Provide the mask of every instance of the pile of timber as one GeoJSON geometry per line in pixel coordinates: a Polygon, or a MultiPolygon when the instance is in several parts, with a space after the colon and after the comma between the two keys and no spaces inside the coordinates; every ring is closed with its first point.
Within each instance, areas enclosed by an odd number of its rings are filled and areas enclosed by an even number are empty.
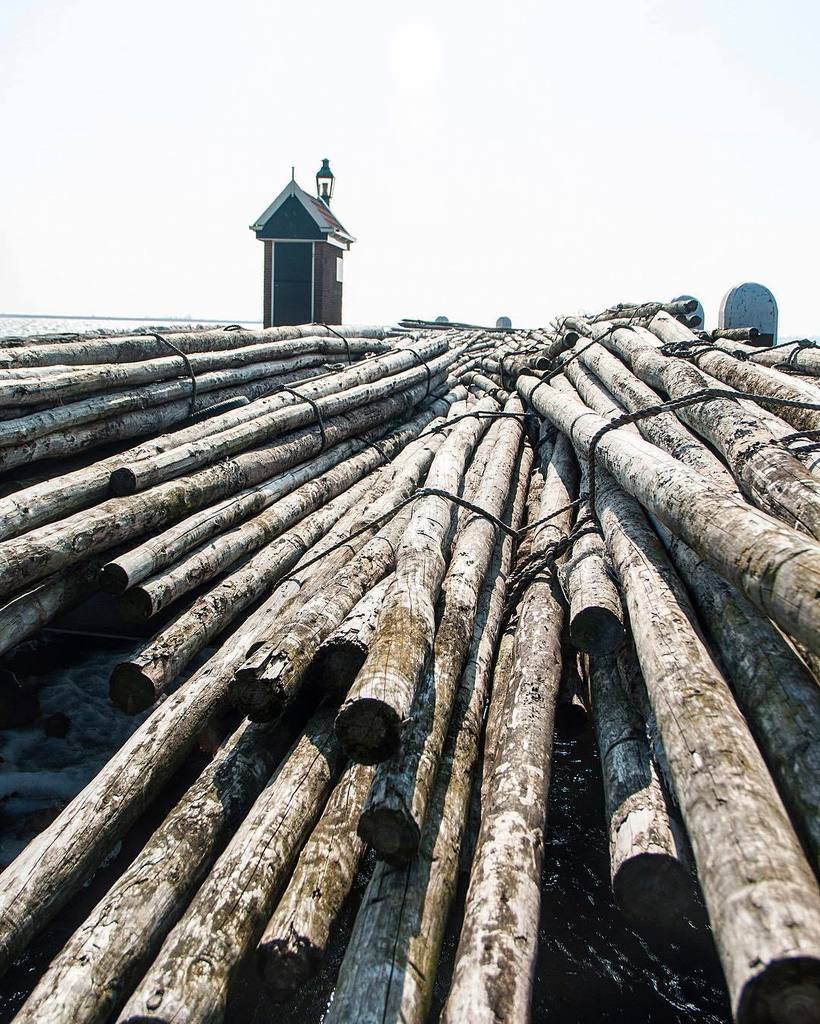
{"type": "Polygon", "coordinates": [[[426,1021],[461,869],[470,873],[442,1021],[528,1021],[535,968],[552,751],[556,727],[594,728],[600,759],[613,895],[632,926],[652,936],[683,932],[700,884],[736,1019],[744,1024],[820,1021],[820,456],[820,365],[811,346],[761,350],[746,336],[698,335],[691,302],[620,304],[594,316],[563,317],[543,330],[509,331],[405,321],[402,330],[291,328],[260,332],[186,332],[167,355],[161,338],[100,338],[0,348],[8,411],[21,395],[32,403],[0,422],[16,451],[59,434],[101,432],[154,395],[141,441],[21,484],[12,470],[0,501],[0,634],[5,652],[90,595],[110,592],[128,614],[161,624],[111,675],[111,697],[126,713],[151,712],[109,763],[0,876],[0,971],[7,968],[83,886],[183,764],[205,728],[228,730],[217,752],[53,960],[22,1006],[17,1022],[219,1021],[242,965],[255,962],[271,1011],[312,981],[370,849],[377,857],[347,941],[327,1021],[426,1021]],[[217,408],[198,418],[191,401],[213,374],[222,374],[217,408]],[[243,404],[220,410],[224,388],[248,387],[243,404]],[[224,379],[255,366],[259,376],[224,379]]]}

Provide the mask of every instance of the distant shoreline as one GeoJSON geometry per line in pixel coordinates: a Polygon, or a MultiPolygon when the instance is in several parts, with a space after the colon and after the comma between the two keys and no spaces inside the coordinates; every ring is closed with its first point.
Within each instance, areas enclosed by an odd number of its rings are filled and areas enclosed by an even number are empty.
{"type": "Polygon", "coordinates": [[[97,315],[91,316],[55,314],[29,314],[0,312],[0,318],[15,319],[81,320],[94,321],[164,322],[169,323],[229,323],[250,324],[261,323],[261,321],[224,318],[176,317],[160,316],[105,316],[97,315]]]}

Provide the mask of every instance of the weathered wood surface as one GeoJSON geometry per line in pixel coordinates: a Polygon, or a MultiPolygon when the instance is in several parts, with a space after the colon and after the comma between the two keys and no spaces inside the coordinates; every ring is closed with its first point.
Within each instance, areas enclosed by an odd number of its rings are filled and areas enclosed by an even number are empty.
{"type": "Polygon", "coordinates": [[[0,876],[0,974],[31,940],[82,886],[138,817],[150,804],[193,746],[204,725],[226,705],[228,682],[259,628],[266,621],[267,601],[234,632],[230,639],[193,676],[155,710],[78,796],[42,831],[0,876]]]}
{"type": "Polygon", "coordinates": [[[364,663],[377,623],[384,597],[393,580],[393,573],[369,590],[353,608],[338,627],[320,646],[311,666],[311,677],[325,690],[347,692],[355,677],[364,663]]]}
{"type": "Polygon", "coordinates": [[[288,756],[274,773],[188,907],[166,939],[152,965],[122,1010],[119,1021],[165,1020],[198,1022],[223,1020],[229,985],[241,963],[258,941],[289,870],[343,769],[344,758],[334,735],[332,709],[323,705],[315,712],[288,756]]]}
{"type": "MultiPolygon", "coordinates": [[[[307,429],[291,443],[287,437],[268,447],[266,460],[255,453],[242,454],[179,479],[169,481],[138,494],[107,499],[92,509],[76,513],[58,522],[41,527],[0,543],[0,597],[12,593],[26,585],[94,554],[177,521],[185,515],[311,457],[321,445],[318,428],[307,429]]],[[[383,423],[406,412],[427,395],[425,387],[421,385],[365,409],[359,409],[345,416],[342,436],[333,438],[339,440],[372,427],[374,411],[383,423]]]]}
{"type": "Polygon", "coordinates": [[[373,774],[372,766],[350,765],[342,776],[333,792],[319,821],[305,845],[287,888],[266,927],[257,947],[257,962],[267,990],[277,999],[286,999],[305,984],[315,972],[325,953],[332,928],[350,891],[366,845],[355,833],[358,816],[373,774]]]}
{"type": "Polygon", "coordinates": [[[434,389],[461,352],[460,348],[442,352],[441,347],[429,342],[413,351],[398,350],[354,365],[345,370],[310,380],[295,393],[286,391],[260,400],[245,408],[216,417],[210,424],[201,424],[198,433],[161,452],[125,462],[111,474],[111,485],[115,494],[131,493],[211,463],[254,445],[266,443],[279,434],[317,423],[317,409],[324,420],[408,389],[423,381],[426,393],[434,389]]]}
{"type": "Polygon", "coordinates": [[[774,349],[739,343],[746,339],[723,339],[723,337],[712,337],[717,347],[731,354],[740,353],[741,356],[755,364],[781,369],[785,367],[813,378],[820,377],[820,347],[815,343],[807,345],[799,341],[774,349]]]}
{"type": "Polygon", "coordinates": [[[61,613],[78,605],[95,591],[100,568],[100,560],[89,560],[89,562],[76,566],[69,572],[58,573],[12,599],[0,608],[0,654],[4,654],[19,643],[31,637],[61,613]]]}
{"type": "Polygon", "coordinates": [[[196,400],[191,404],[191,380],[187,377],[125,392],[114,392],[60,405],[49,405],[38,411],[31,411],[0,422],[0,444],[3,450],[33,443],[39,439],[51,441],[57,434],[69,438],[74,435],[79,439],[85,436],[80,427],[99,432],[105,441],[108,421],[114,419],[124,420],[139,413],[158,417],[155,432],[164,426],[187,419],[191,412],[195,414],[236,395],[247,395],[252,399],[261,397],[280,386],[327,373],[331,365],[340,361],[343,357],[318,355],[289,361],[257,364],[235,370],[218,371],[197,377],[196,400]]]}
{"type": "MultiPolygon", "coordinates": [[[[21,346],[11,351],[7,348],[8,339],[3,339],[3,349],[0,353],[0,366],[8,368],[83,365],[102,363],[132,362],[171,356],[168,344],[147,333],[103,337],[91,336],[46,341],[42,336],[26,337],[21,346]]],[[[344,352],[344,344],[320,324],[260,330],[227,331],[223,329],[161,331],[160,336],[187,354],[202,352],[211,353],[276,342],[282,344],[282,351],[305,351],[301,346],[319,343],[324,346],[333,340],[344,352]]],[[[346,327],[338,327],[336,331],[348,339],[351,356],[384,350],[385,329],[381,327],[346,327]]]]}
{"type": "Polygon", "coordinates": [[[238,523],[266,509],[304,484],[328,474],[335,474],[342,481],[354,482],[358,474],[365,474],[391,458],[417,433],[429,423],[436,413],[433,407],[386,434],[382,428],[339,443],[315,458],[294,467],[286,473],[267,480],[184,519],[155,537],[150,538],[106,565],[103,574],[103,585],[114,594],[124,591],[175,562],[189,551],[238,523]]]}
{"type": "MultiPolygon", "coordinates": [[[[582,527],[587,523],[588,532],[580,534],[573,544],[569,556],[558,571],[558,577],[569,606],[567,624],[571,641],[579,649],[590,654],[603,654],[616,650],[624,640],[623,608],[607,552],[599,530],[594,523],[588,502],[584,501],[578,508],[576,523],[582,527]]],[[[581,467],[580,493],[587,493],[586,465],[581,467]]]]}
{"type": "Polygon", "coordinates": [[[767,403],[764,397],[770,397],[820,405],[820,394],[815,386],[804,384],[799,380],[770,367],[756,365],[752,362],[739,360],[728,354],[711,348],[697,352],[699,338],[685,327],[665,314],[659,313],[649,324],[649,330],[665,344],[672,344],[683,341],[694,346],[697,354],[692,356],[694,362],[713,377],[735,388],[762,396],[758,402],[790,423],[798,430],[820,430],[820,409],[803,408],[767,403]]]}
{"type": "Polygon", "coordinates": [[[101,1024],[121,1008],[192,897],[231,834],[235,831],[289,745],[294,727],[252,725],[245,722],[233,734],[147,842],[143,850],[109,890],[61,950],[14,1019],[20,1024],[101,1024]]]}
{"type": "MultiPolygon", "coordinates": [[[[785,631],[805,643],[810,650],[820,652],[820,556],[820,545],[775,519],[724,492],[659,449],[621,428],[607,432],[597,445],[596,457],[627,491],[706,560],[708,564],[736,586],[759,608],[785,631]]],[[[607,422],[583,405],[532,377],[523,376],[517,383],[518,391],[563,432],[571,436],[580,457],[586,458],[592,437],[607,422]]]]}
{"type": "MultiPolygon", "coordinates": [[[[50,401],[55,402],[80,397],[109,389],[138,386],[188,375],[188,369],[181,357],[172,353],[153,359],[123,363],[49,367],[36,369],[31,375],[11,368],[0,371],[0,404],[22,406],[50,401]]],[[[265,362],[334,353],[345,355],[344,343],[341,339],[326,338],[277,341],[222,351],[191,353],[187,361],[194,373],[204,372],[265,362]]],[[[369,341],[358,346],[360,352],[368,351],[369,341]]]]}
{"type": "Polygon", "coordinates": [[[672,821],[649,749],[646,724],[623,688],[616,659],[611,653],[590,657],[590,679],[593,719],[601,765],[608,830],[612,888],[618,906],[642,929],[650,932],[665,931],[673,935],[683,933],[687,911],[691,911],[693,883],[678,830],[672,821]]]}
{"type": "MultiPolygon", "coordinates": [[[[332,633],[367,592],[394,569],[397,550],[410,519],[410,508],[405,508],[396,513],[345,565],[328,574],[323,573],[323,582],[314,595],[290,615],[284,614],[275,625],[275,634],[258,645],[237,673],[231,692],[233,702],[240,711],[255,720],[266,720],[276,715],[292,700],[302,687],[319,647],[332,633]]],[[[371,507],[373,518],[378,517],[380,508],[393,505],[398,501],[393,491],[371,507]]]]}
{"type": "MultiPolygon", "coordinates": [[[[410,524],[403,536],[396,559],[396,579],[384,601],[377,629],[364,665],[339,712],[336,727],[343,746],[352,759],[366,764],[383,760],[399,746],[401,728],[432,650],[435,629],[435,607],[446,568],[456,517],[456,505],[439,495],[425,495],[414,502],[410,524]]],[[[460,494],[469,461],[488,425],[487,418],[476,416],[459,421],[437,454],[427,476],[426,486],[439,488],[449,493],[460,494]]],[[[498,404],[489,397],[477,402],[475,413],[497,412],[498,404]]]]}
{"type": "MultiPolygon", "coordinates": [[[[732,398],[721,398],[698,403],[678,410],[677,415],[694,430],[715,446],[723,456],[743,492],[759,507],[820,539],[820,484],[794,455],[774,440],[764,421],[732,398]]],[[[660,351],[660,341],[644,328],[620,329],[607,333],[595,324],[592,329],[607,348],[624,358],[635,374],[651,386],[666,391],[671,398],[684,398],[705,389],[721,388],[721,384],[708,374],[684,360],[664,356],[660,351]]]]}
{"type": "MultiPolygon", "coordinates": [[[[326,1019],[329,1024],[355,1020],[365,1024],[383,1024],[387,1020],[400,1020],[405,1024],[422,1024],[429,1009],[447,915],[457,886],[459,857],[471,787],[471,778],[478,758],[483,709],[490,682],[494,652],[502,619],[506,580],[512,561],[512,541],[507,537],[498,548],[498,571],[491,571],[479,605],[470,655],[458,693],[449,732],[418,854],[407,865],[395,868],[380,860],[364,895],[342,965],[333,1001],[326,1019]]],[[[521,522],[532,450],[524,449],[509,520],[514,528],[521,522]]]]}
{"type": "MultiPolygon", "coordinates": [[[[671,412],[665,412],[638,421],[635,425],[645,439],[663,449],[714,481],[723,481],[724,488],[737,494],[737,488],[731,475],[719,458],[671,412]]],[[[578,359],[594,373],[624,408],[611,410],[618,414],[652,408],[664,401],[661,396],[637,377],[621,360],[599,344],[584,349],[578,359]]],[[[580,392],[585,402],[604,416],[602,408],[593,404],[588,393],[580,392]]]]}
{"type": "MultiPolygon", "coordinates": [[[[304,463],[266,482],[262,492],[263,510],[249,518],[242,514],[249,504],[258,500],[254,493],[249,497],[241,491],[237,497],[240,518],[234,525],[229,521],[235,512],[231,501],[206,509],[171,528],[167,548],[162,542],[162,536],[148,542],[147,551],[137,550],[131,560],[117,562],[129,575],[141,575],[149,565],[165,561],[165,554],[173,555],[191,539],[193,550],[182,550],[179,557],[154,573],[131,591],[126,600],[134,602],[136,611],[144,617],[150,617],[172,602],[264,546],[301,519],[344,491],[364,475],[394,456],[439,413],[446,411],[452,398],[444,397],[377,442],[365,433],[365,447],[354,440],[353,445],[365,449],[352,457],[334,460],[337,465],[327,465],[322,473],[304,463]],[[200,535],[213,529],[216,533],[199,544],[200,535]],[[189,533],[184,530],[186,522],[193,526],[189,533]]],[[[370,407],[367,416],[383,417],[377,407],[370,407]]],[[[123,574],[112,568],[116,579],[122,579],[123,574]]]]}
{"type": "MultiPolygon", "coordinates": [[[[200,650],[287,572],[293,571],[276,592],[276,616],[265,618],[265,629],[269,629],[289,600],[298,596],[305,602],[312,593],[311,586],[316,584],[299,572],[297,564],[301,560],[312,561],[346,540],[361,524],[362,517],[386,494],[405,493],[416,485],[426,471],[442,440],[441,434],[433,433],[408,444],[393,464],[381,467],[305,519],[228,575],[205,594],[200,596],[165,629],[136,652],[129,661],[118,666],[112,679],[112,697],[128,712],[151,704],[173,681],[200,650]]],[[[321,568],[332,574],[352,556],[355,550],[349,543],[333,553],[333,561],[321,563],[321,568]]],[[[314,565],[308,573],[315,577],[319,567],[314,565]]]]}
{"type": "MultiPolygon", "coordinates": [[[[442,1017],[442,1022],[528,1020],[538,938],[542,858],[556,701],[561,677],[561,631],[564,611],[554,592],[552,574],[540,572],[529,583],[518,606],[510,679],[494,748],[492,775],[485,781],[481,823],[450,992],[442,1017]]],[[[568,441],[562,435],[556,442],[546,473],[539,509],[539,519],[557,512],[576,498],[577,470],[568,441]]],[[[537,529],[530,557],[537,557],[568,534],[574,514],[569,508],[537,529]]]]}
{"type": "MultiPolygon", "coordinates": [[[[499,539],[499,529],[484,515],[469,513],[461,518],[441,590],[441,606],[430,660],[401,731],[400,748],[378,767],[360,819],[359,832],[380,856],[398,862],[407,861],[417,850],[448,728],[455,697],[471,644],[477,606],[499,539]]],[[[524,425],[521,419],[505,418],[494,421],[481,444],[492,447],[487,467],[470,498],[473,504],[499,519],[503,514],[518,465],[524,425]]],[[[516,395],[506,402],[503,412],[521,415],[524,408],[516,395]]]]}
{"type": "Polygon", "coordinates": [[[637,503],[602,472],[597,491],[597,511],[625,596],[639,660],[662,739],[677,797],[690,838],[712,928],[736,1016],[740,1024],[767,1019],[780,1024],[820,1012],[820,892],[762,758],[729,689],[700,636],[688,597],[637,503]]]}
{"type": "Polygon", "coordinates": [[[739,707],[744,712],[817,873],[820,878],[820,686],[782,634],[735,589],[707,566],[701,558],[660,525],[659,534],[689,593],[708,636],[718,654],[739,707]]]}

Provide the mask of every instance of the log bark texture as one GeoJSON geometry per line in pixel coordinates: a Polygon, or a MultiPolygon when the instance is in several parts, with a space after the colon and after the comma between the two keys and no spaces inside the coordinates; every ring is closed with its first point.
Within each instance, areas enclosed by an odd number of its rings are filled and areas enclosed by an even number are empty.
{"type": "Polygon", "coordinates": [[[55,958],[15,1018],[18,1024],[102,1024],[121,1008],[206,875],[213,862],[252,805],[289,744],[287,728],[244,723],[234,733],[144,846],[137,858],[109,890],[55,958]]]}
{"type": "Polygon", "coordinates": [[[661,733],[676,794],[692,845],[699,877],[737,1021],[741,1024],[765,1019],[781,1024],[820,1013],[820,894],[768,771],[730,692],[694,625],[695,616],[684,590],[636,502],[617,487],[611,477],[601,474],[596,508],[626,598],[636,646],[649,697],[661,733]]]}
{"type": "MultiPolygon", "coordinates": [[[[379,765],[359,822],[359,834],[383,857],[397,862],[407,861],[417,850],[447,732],[454,700],[470,647],[477,606],[499,537],[498,528],[483,515],[468,513],[459,524],[442,589],[441,609],[430,661],[402,729],[400,750],[379,765]]],[[[499,519],[503,515],[519,460],[524,425],[521,419],[503,418],[493,423],[481,444],[492,448],[487,467],[470,500],[478,507],[499,519]]],[[[505,403],[504,412],[520,415],[524,409],[516,395],[505,403]]]]}
{"type": "MultiPolygon", "coordinates": [[[[456,517],[455,504],[437,495],[425,495],[414,503],[411,520],[397,552],[395,583],[386,596],[368,657],[337,717],[337,732],[349,757],[365,764],[386,759],[399,745],[401,724],[406,717],[423,672],[431,654],[435,630],[435,609],[446,568],[456,517]]],[[[478,416],[460,420],[436,455],[425,484],[457,495],[461,493],[467,466],[477,445],[487,428],[488,419],[478,416]]],[[[475,413],[497,412],[497,402],[486,397],[475,406],[475,413]]]]}
{"type": "MultiPolygon", "coordinates": [[[[757,607],[812,650],[820,652],[820,576],[820,546],[779,521],[720,490],[653,445],[632,436],[623,427],[604,434],[596,449],[596,458],[630,494],[706,560],[710,566],[736,585],[757,607]]],[[[586,458],[593,435],[607,423],[581,403],[574,401],[532,377],[524,377],[518,380],[518,390],[543,415],[571,437],[580,457],[586,458]]]]}
{"type": "Polygon", "coordinates": [[[289,756],[275,772],[176,926],[169,934],[155,960],[122,1011],[119,1021],[132,1023],[162,1020],[201,1022],[223,1021],[228,989],[240,965],[258,941],[289,870],[343,769],[344,757],[333,733],[333,709],[323,706],[314,714],[289,756]]]}
{"type": "Polygon", "coordinates": [[[305,845],[288,886],[267,925],[257,948],[257,962],[266,987],[275,999],[286,999],[308,982],[324,956],[331,930],[350,891],[366,846],[356,833],[356,822],[373,774],[372,766],[351,765],[344,773],[329,800],[322,816],[305,845]]]}
{"type": "MultiPolygon", "coordinates": [[[[379,861],[364,896],[342,966],[327,1022],[334,1024],[355,1020],[365,1024],[382,1024],[386,1020],[400,1020],[405,1024],[423,1024],[429,1008],[447,914],[456,889],[461,846],[471,787],[470,782],[477,760],[483,708],[490,682],[494,652],[502,620],[506,578],[512,559],[511,538],[505,538],[498,552],[498,571],[491,571],[478,610],[470,656],[462,680],[419,851],[409,864],[397,868],[379,861]]],[[[520,524],[532,450],[524,449],[509,522],[514,528],[520,524]]]]}
{"type": "Polygon", "coordinates": [[[641,929],[653,933],[664,931],[672,935],[681,934],[687,913],[692,907],[692,882],[680,836],[670,817],[665,798],[649,749],[646,724],[623,689],[615,657],[610,654],[590,657],[590,677],[593,719],[601,764],[608,829],[612,888],[617,904],[641,929]]]}
{"type": "MultiPolygon", "coordinates": [[[[550,573],[537,573],[529,583],[518,606],[509,685],[493,752],[493,770],[484,787],[484,806],[450,992],[442,1017],[442,1022],[528,1020],[537,945],[543,847],[556,702],[561,675],[561,631],[564,611],[554,592],[550,573]]],[[[568,505],[576,497],[577,471],[568,440],[559,436],[546,471],[538,518],[549,516],[568,505]]],[[[537,529],[530,557],[543,555],[549,545],[567,536],[572,520],[572,510],[568,508],[537,529]]]]}

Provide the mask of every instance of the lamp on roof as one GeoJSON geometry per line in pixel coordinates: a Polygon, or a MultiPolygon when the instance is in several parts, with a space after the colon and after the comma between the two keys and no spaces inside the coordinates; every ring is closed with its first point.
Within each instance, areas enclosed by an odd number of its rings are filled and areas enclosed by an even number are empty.
{"type": "Polygon", "coordinates": [[[322,160],[322,165],[316,175],[317,196],[329,206],[333,193],[335,179],[332,171],[330,170],[328,157],[322,160]]]}

